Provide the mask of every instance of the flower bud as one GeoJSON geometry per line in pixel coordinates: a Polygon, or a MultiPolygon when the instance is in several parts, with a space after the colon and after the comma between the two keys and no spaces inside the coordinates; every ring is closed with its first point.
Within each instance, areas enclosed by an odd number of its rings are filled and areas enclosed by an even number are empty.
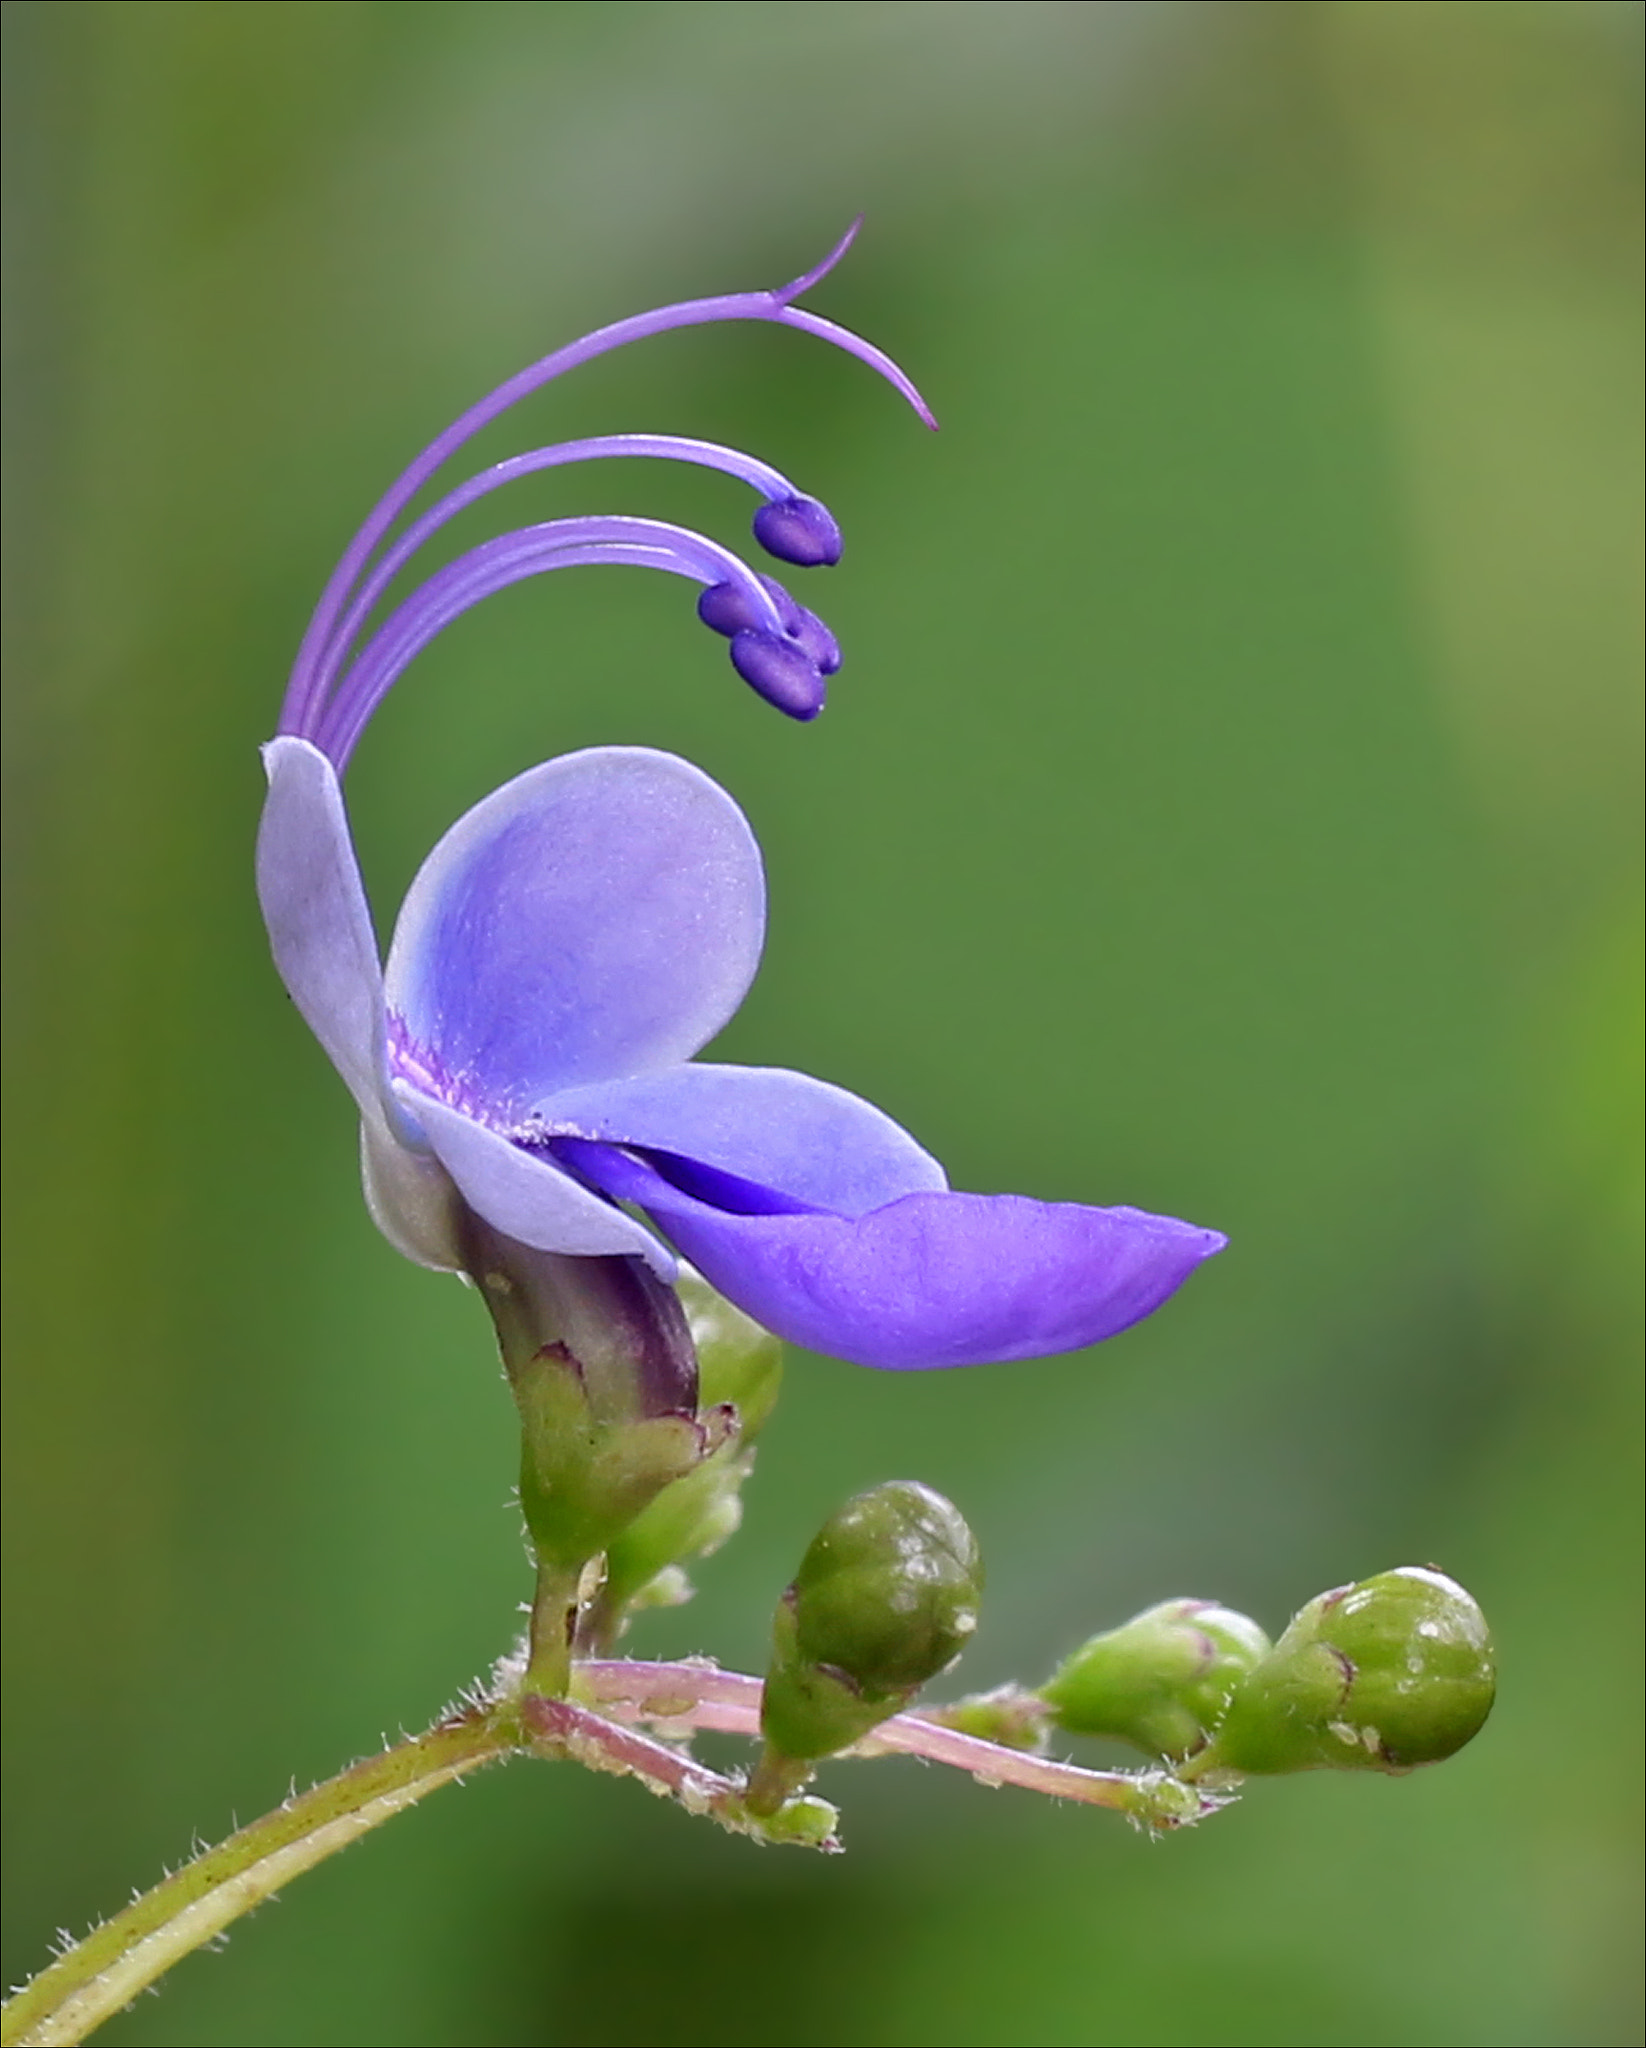
{"type": "Polygon", "coordinates": [[[1162,1757],[1182,1758],[1202,1749],[1223,1716],[1235,1687],[1269,1649],[1268,1636],[1248,1617],[1209,1601],[1179,1598],[1151,1607],[1120,1627],[1093,1638],[1067,1658],[1040,1693],[1058,1726],[1071,1733],[1115,1738],[1162,1757]]]}
{"type": "Polygon", "coordinates": [[[1451,1756],[1478,1732],[1494,1702],[1495,1680],[1491,1642],[1481,1609],[1461,1586],[1433,1568],[1406,1567],[1327,1592],[1303,1607],[1271,1651],[1238,1686],[1213,1742],[1196,1762],[1196,1775],[1212,1770],[1265,1774],[1317,1768],[1368,1769],[1397,1773],[1451,1756]]]}
{"type": "Polygon", "coordinates": [[[752,526],[754,537],[769,554],[798,566],[834,565],[840,560],[843,542],[837,522],[822,503],[810,497],[799,496],[765,503],[754,515],[752,526]]]}
{"type": "Polygon", "coordinates": [[[892,1482],[855,1497],[830,1518],[813,1541],[774,1618],[774,1658],[765,1684],[762,1725],[769,1749],[788,1759],[814,1759],[848,1746],[907,1703],[921,1686],[953,1663],[975,1630],[982,1573],[975,1539],[957,1510],[933,1490],[912,1482],[892,1482]]]}

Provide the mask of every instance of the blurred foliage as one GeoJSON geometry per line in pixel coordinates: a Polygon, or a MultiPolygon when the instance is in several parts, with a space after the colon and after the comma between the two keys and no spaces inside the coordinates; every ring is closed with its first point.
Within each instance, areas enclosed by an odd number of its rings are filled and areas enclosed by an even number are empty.
{"type": "MultiPolygon", "coordinates": [[[[930,438],[860,368],[775,330],[694,330],[584,369],[485,446],[628,427],[722,436],[778,462],[843,518],[846,562],[801,581],[847,649],[826,719],[796,731],[748,699],[671,580],[598,574],[516,589],[458,625],[406,681],[362,753],[352,800],[382,918],[440,828],[501,778],[553,751],[604,740],[673,746],[730,783],[769,850],[774,926],[764,975],[722,1053],[822,1072],[899,1114],[968,1186],[1154,1206],[1228,1229],[1234,1245],[1159,1318],[1096,1353],[1002,1369],[896,1378],[800,1357],[763,1445],[744,1534],[633,1647],[760,1661],[771,1603],[814,1527],[848,1493],[906,1476],[952,1493],[982,1539],[991,1591],[963,1685],[1027,1676],[1142,1604],[1182,1593],[1228,1600],[1276,1628],[1312,1588],[1432,1558],[1479,1594],[1499,1641],[1503,1694],[1487,1732],[1443,1772],[1266,1785],[1211,1827],[1153,1850],[1103,1820],[892,1764],[825,1770],[854,1853],[832,1864],[755,1854],[616,1784],[521,1767],[436,1802],[320,1873],[108,2030],[110,2043],[1606,2044],[1636,2041],[1633,1761],[1638,1709],[1635,1056],[1639,1008],[1635,662],[1637,9],[1605,0],[1175,0],[541,4],[536,0],[18,0],[7,12],[10,690],[7,698],[10,1977],[187,1848],[431,1712],[506,1642],[527,1580],[511,1508],[511,1413],[476,1305],[378,1242],[357,1199],[349,1105],[269,971],[249,881],[258,761],[306,608],[355,522],[402,461],[477,392],[562,339],[646,304],[791,277],[864,208],[865,238],[815,302],[897,353],[945,421],[930,438]]],[[[745,508],[727,482],[651,469],[536,479],[517,506],[683,515],[736,542],[745,508]]]]}

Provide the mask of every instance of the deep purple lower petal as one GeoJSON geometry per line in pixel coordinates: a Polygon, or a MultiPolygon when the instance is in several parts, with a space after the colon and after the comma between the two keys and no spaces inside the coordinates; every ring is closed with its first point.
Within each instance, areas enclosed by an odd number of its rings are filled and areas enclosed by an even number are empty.
{"type": "Polygon", "coordinates": [[[740,1307],[786,1340],[870,1367],[916,1369],[1005,1361],[1070,1351],[1114,1335],[1161,1306],[1195,1267],[1227,1242],[1219,1233],[1132,1209],[1042,1203],[1016,1196],[916,1192],[855,1218],[826,1214],[733,1214],[696,1199],[642,1160],[610,1147],[572,1141],[555,1148],[608,1192],[646,1208],[705,1277],[740,1307]]]}

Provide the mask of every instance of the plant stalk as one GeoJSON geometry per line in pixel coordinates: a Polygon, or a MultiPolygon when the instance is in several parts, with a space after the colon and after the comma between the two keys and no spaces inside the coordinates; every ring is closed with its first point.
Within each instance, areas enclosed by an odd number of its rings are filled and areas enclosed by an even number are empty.
{"type": "Polygon", "coordinates": [[[299,1875],[445,1784],[508,1755],[520,1741],[512,1702],[506,1711],[494,1706],[471,1708],[291,1799],[169,1876],[52,1963],[7,2001],[0,2019],[0,2043],[6,2048],[53,2048],[81,2042],[90,2031],[127,2005],[178,1961],[299,1875]]]}

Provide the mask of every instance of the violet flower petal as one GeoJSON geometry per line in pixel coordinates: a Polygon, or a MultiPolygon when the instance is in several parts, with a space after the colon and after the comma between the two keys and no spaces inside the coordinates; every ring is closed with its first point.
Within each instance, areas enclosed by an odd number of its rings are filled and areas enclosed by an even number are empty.
{"type": "Polygon", "coordinates": [[[693,1062],[636,1078],[559,1092],[534,1106],[549,1140],[567,1136],[672,1153],[798,1199],[796,1203],[855,1217],[910,1193],[946,1190],[945,1170],[913,1137],[877,1108],[842,1089],[795,1071],[693,1062]]]}
{"type": "Polygon", "coordinates": [[[354,852],[341,791],[331,761],[306,739],[280,736],[262,750],[269,786],[259,831],[256,860],[258,893],[277,968],[295,1003],[365,1113],[383,1114],[385,1035],[382,972],[369,908],[354,852]]]}
{"type": "Polygon", "coordinates": [[[436,1159],[407,1145],[407,1132],[386,1081],[383,983],[370,912],[359,873],[337,776],[329,759],[306,740],[282,736],[263,749],[270,787],[258,839],[257,868],[259,894],[278,969],[296,1004],[354,1096],[362,1117],[362,1174],[368,1208],[380,1229],[403,1255],[439,1271],[459,1268],[452,1183],[436,1159]]]}
{"type": "Polygon", "coordinates": [[[678,757],[645,748],[601,748],[564,756],[529,770],[481,801],[450,829],[424,863],[401,909],[386,976],[388,1002],[410,1044],[402,1070],[451,1102],[500,1126],[517,1125],[533,1104],[568,1086],[632,1075],[684,1060],[724,1026],[741,1002],[757,967],[764,929],[764,882],[758,846],[737,805],[708,776],[678,757]]]}
{"type": "Polygon", "coordinates": [[[1221,1234],[1133,1209],[1043,1203],[1015,1196],[917,1192],[856,1218],[814,1213],[734,1214],[695,1199],[643,1160],[608,1147],[567,1140],[555,1146],[586,1177],[656,1216],[680,1251],[726,1296],[782,1338],[823,1353],[881,1369],[916,1369],[1009,1361],[1077,1349],[1118,1333],[1159,1306],[1202,1260],[1224,1247],[1221,1234]]]}
{"type": "Polygon", "coordinates": [[[636,1254],[643,1256],[663,1280],[673,1282],[676,1270],[674,1259],[649,1231],[551,1161],[528,1150],[461,1111],[420,1093],[403,1080],[394,1082],[394,1091],[403,1108],[418,1120],[432,1148],[470,1208],[499,1231],[534,1249],[577,1256],[636,1254]]]}
{"type": "Polygon", "coordinates": [[[459,1271],[464,1263],[458,1235],[459,1195],[452,1179],[433,1152],[415,1150],[395,1136],[383,1115],[363,1114],[361,1129],[361,1167],[363,1190],[368,1211],[375,1225],[402,1256],[435,1271],[459,1271]]]}

